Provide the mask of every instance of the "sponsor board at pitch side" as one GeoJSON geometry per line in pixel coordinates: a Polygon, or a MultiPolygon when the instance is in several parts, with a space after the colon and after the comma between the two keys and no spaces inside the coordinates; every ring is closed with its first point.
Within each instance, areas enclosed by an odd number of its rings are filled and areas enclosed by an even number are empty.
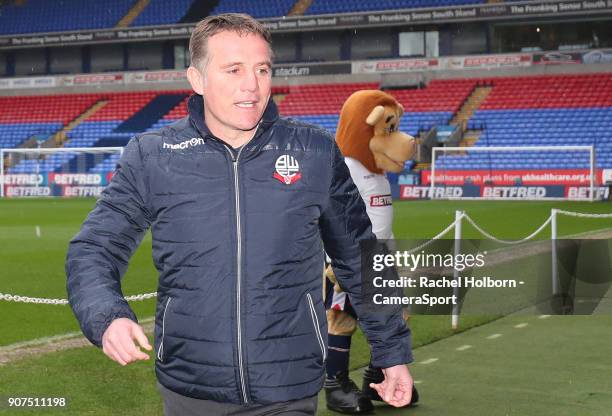
{"type": "MultiPolygon", "coordinates": [[[[568,198],[571,199],[591,199],[591,187],[583,186],[549,185],[537,186],[489,186],[473,185],[451,186],[437,186],[432,190],[430,186],[407,185],[399,185],[399,200],[443,199],[470,198],[476,198],[480,197],[494,199],[523,200],[538,200],[568,198]]],[[[606,186],[594,187],[595,200],[604,200],[609,198],[610,192],[610,188],[606,186]]]]}
{"type": "MultiPolygon", "coordinates": [[[[489,182],[499,185],[509,185],[513,186],[520,185],[581,185],[585,186],[590,185],[590,171],[587,169],[548,169],[530,170],[526,169],[508,170],[450,170],[438,169],[436,172],[435,183],[441,185],[456,185],[471,184],[480,185],[489,182]]],[[[425,170],[421,172],[421,184],[429,184],[431,181],[431,170],[425,170]]],[[[602,180],[603,169],[595,169],[595,183],[604,183],[602,180]]]]}

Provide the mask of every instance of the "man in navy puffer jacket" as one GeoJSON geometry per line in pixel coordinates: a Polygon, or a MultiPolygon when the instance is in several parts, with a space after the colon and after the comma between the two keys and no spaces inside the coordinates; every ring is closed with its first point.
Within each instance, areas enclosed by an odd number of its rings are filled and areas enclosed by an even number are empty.
{"type": "Polygon", "coordinates": [[[195,92],[189,99],[187,117],[157,131],[143,134],[131,140],[123,152],[112,180],[70,244],[66,266],[69,301],[86,337],[121,365],[150,357],[139,348],[152,349],[135,315],[122,295],[120,282],[130,258],[149,227],[153,238],[153,259],[159,275],[154,348],[156,371],[167,414],[186,414],[201,406],[203,414],[229,414],[243,409],[249,414],[315,414],[317,394],[323,385],[326,354],[326,320],[322,297],[323,248],[330,256],[338,280],[350,297],[372,349],[372,364],[385,369],[386,380],[375,387],[391,405],[402,406],[410,400],[412,381],[406,364],[412,362],[410,334],[400,314],[370,314],[362,309],[359,241],[375,238],[363,203],[332,136],[320,128],[279,117],[271,92],[270,34],[260,23],[245,15],[229,14],[209,17],[197,25],[190,42],[192,65],[186,74],[195,92]]]}

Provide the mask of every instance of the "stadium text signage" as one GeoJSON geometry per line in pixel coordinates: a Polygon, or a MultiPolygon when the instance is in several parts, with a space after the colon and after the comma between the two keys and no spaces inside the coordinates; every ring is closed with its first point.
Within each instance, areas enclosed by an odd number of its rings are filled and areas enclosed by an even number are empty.
{"type": "Polygon", "coordinates": [[[112,172],[103,172],[105,173],[85,174],[72,174],[56,173],[34,174],[8,174],[4,176],[4,195],[7,197],[44,197],[48,196],[75,197],[99,197],[101,193],[112,177],[112,172]]]}
{"type": "MultiPolygon", "coordinates": [[[[428,58],[393,59],[343,62],[300,64],[291,65],[285,64],[273,65],[273,77],[284,78],[331,74],[352,74],[397,73],[448,70],[464,70],[526,67],[534,65],[571,64],[582,63],[587,64],[612,63],[612,49],[599,49],[587,51],[566,53],[554,52],[507,54],[463,56],[428,58]]],[[[0,90],[17,89],[50,88],[144,84],[182,83],[188,88],[185,70],[162,70],[160,71],[141,71],[118,73],[83,74],[35,77],[0,78],[0,90]]]]}
{"type": "Polygon", "coordinates": [[[457,70],[464,70],[510,68],[523,68],[535,65],[595,64],[612,63],[612,49],[598,49],[587,51],[576,51],[569,53],[554,51],[549,52],[500,54],[492,55],[460,56],[432,58],[415,58],[356,61],[352,62],[352,74],[388,73],[457,70]]]}
{"type": "Polygon", "coordinates": [[[125,74],[125,84],[150,84],[172,82],[183,82],[187,83],[186,71],[182,70],[166,70],[162,71],[154,71],[130,72],[125,74]]]}
{"type": "Polygon", "coordinates": [[[351,63],[320,63],[312,65],[305,65],[301,64],[291,65],[275,65],[273,68],[273,76],[285,78],[291,77],[316,75],[335,74],[351,74],[352,70],[351,63]]]}
{"type": "Polygon", "coordinates": [[[182,24],[163,27],[142,29],[141,28],[125,29],[117,29],[89,31],[69,32],[24,35],[0,36],[0,49],[53,46],[118,42],[131,41],[160,40],[182,38],[189,38],[194,27],[193,25],[186,25],[182,24]]]}
{"type": "MultiPolygon", "coordinates": [[[[439,23],[462,21],[510,19],[517,19],[529,17],[546,17],[546,16],[599,14],[612,11],[612,0],[583,0],[581,1],[554,1],[503,3],[449,7],[429,8],[344,14],[291,17],[261,19],[262,23],[273,32],[293,32],[326,29],[335,29],[439,23]]],[[[154,27],[113,29],[24,35],[0,36],[0,49],[117,42],[176,39],[180,38],[185,39],[190,37],[194,24],[177,24],[154,27]]]]}
{"type": "Polygon", "coordinates": [[[4,78],[0,79],[0,89],[22,89],[45,88],[51,88],[57,86],[57,77],[47,76],[46,77],[10,78],[4,78]]]}
{"type": "MultiPolygon", "coordinates": [[[[502,200],[535,200],[556,199],[591,200],[591,191],[589,187],[585,186],[552,185],[530,186],[490,186],[474,185],[452,186],[436,186],[433,190],[428,186],[399,185],[399,199],[404,200],[480,198],[502,200]]],[[[610,187],[594,187],[595,200],[605,200],[609,198],[610,187]]]]}
{"type": "MultiPolygon", "coordinates": [[[[468,184],[481,185],[491,183],[502,186],[511,185],[581,185],[585,186],[590,184],[590,174],[588,169],[559,169],[555,170],[443,170],[436,171],[435,183],[442,185],[463,185],[468,184]]],[[[431,170],[422,171],[421,184],[430,184],[431,178],[431,170]]],[[[602,169],[596,169],[595,178],[596,183],[602,183],[602,169]]]]}
{"type": "Polygon", "coordinates": [[[456,21],[489,20],[514,18],[537,17],[555,15],[590,14],[612,10],[612,2],[608,0],[586,0],[580,1],[523,2],[514,4],[504,3],[449,7],[430,8],[388,11],[371,13],[361,13],[337,15],[324,15],[295,18],[269,19],[262,19],[263,24],[273,31],[292,32],[319,29],[329,29],[352,28],[375,26],[395,26],[409,24],[421,24],[440,23],[456,21]]]}

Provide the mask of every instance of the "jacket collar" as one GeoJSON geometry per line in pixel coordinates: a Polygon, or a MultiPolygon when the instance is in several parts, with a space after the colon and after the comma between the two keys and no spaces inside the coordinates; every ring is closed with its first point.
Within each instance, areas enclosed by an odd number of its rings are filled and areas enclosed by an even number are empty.
{"type": "MultiPolygon", "coordinates": [[[[198,131],[204,140],[212,138],[226,144],[222,139],[218,138],[212,134],[206,124],[204,116],[204,103],[203,96],[195,93],[190,96],[187,106],[189,119],[194,128],[198,131]]],[[[267,105],[254,138],[249,143],[253,142],[258,137],[272,125],[279,117],[278,109],[271,96],[267,105]]]]}

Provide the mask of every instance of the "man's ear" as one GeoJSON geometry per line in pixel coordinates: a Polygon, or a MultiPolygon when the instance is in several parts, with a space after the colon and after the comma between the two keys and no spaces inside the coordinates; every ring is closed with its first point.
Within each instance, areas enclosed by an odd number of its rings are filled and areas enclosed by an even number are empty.
{"type": "Polygon", "coordinates": [[[371,126],[373,126],[378,123],[378,122],[384,114],[385,110],[383,106],[379,105],[375,107],[374,107],[371,112],[368,116],[366,120],[366,123],[371,126]]]}
{"type": "Polygon", "coordinates": [[[187,77],[190,84],[192,88],[196,93],[200,95],[204,95],[204,76],[198,69],[191,65],[187,70],[187,77]]]}

